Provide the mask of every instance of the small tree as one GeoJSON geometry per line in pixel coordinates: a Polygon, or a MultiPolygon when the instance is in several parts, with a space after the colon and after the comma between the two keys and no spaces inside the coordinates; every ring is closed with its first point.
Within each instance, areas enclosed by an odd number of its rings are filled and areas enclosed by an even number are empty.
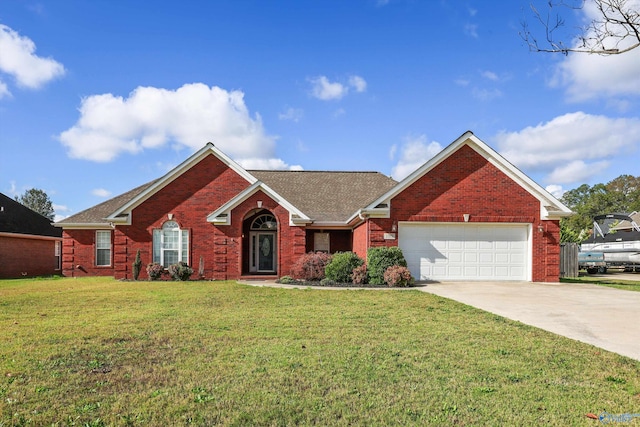
{"type": "Polygon", "coordinates": [[[142,261],[141,263],[140,249],[137,250],[137,251],[135,260],[132,266],[133,268],[133,276],[134,280],[138,280],[141,269],[142,261]]]}
{"type": "Polygon", "coordinates": [[[15,200],[34,211],[46,217],[53,222],[55,215],[52,203],[48,195],[42,190],[33,188],[28,190],[22,195],[15,197],[15,200]]]}

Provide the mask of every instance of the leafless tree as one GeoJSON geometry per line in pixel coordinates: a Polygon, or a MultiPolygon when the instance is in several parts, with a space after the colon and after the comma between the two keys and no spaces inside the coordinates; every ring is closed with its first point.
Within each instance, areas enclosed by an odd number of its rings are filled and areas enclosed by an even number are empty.
{"type": "Polygon", "coordinates": [[[614,55],[628,52],[640,46],[640,1],[636,0],[565,0],[555,1],[549,0],[546,13],[540,12],[532,3],[530,6],[534,20],[542,26],[541,30],[535,33],[544,33],[544,39],[541,43],[531,30],[526,20],[522,24],[520,35],[532,51],[541,52],[561,53],[567,55],[572,52],[606,55],[614,55]],[[561,14],[555,12],[562,8],[569,11],[584,10],[592,7],[597,12],[594,18],[584,26],[576,29],[577,34],[566,34],[565,22],[561,14]],[[563,42],[562,37],[569,37],[572,39],[563,42]]]}

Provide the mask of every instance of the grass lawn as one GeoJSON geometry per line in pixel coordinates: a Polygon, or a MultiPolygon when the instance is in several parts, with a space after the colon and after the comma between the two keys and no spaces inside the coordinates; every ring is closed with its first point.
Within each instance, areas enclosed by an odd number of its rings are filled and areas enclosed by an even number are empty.
{"type": "Polygon", "coordinates": [[[611,276],[606,278],[600,277],[593,277],[585,274],[577,278],[562,278],[560,282],[573,283],[588,283],[626,290],[635,291],[640,291],[640,281],[624,280],[617,278],[615,274],[611,274],[611,276]]]}
{"type": "MultiPolygon", "coordinates": [[[[246,425],[596,425],[600,422],[586,417],[587,413],[640,413],[640,362],[416,290],[297,290],[251,287],[229,282],[119,282],[109,278],[0,281],[0,426],[33,425],[246,425]]],[[[640,425],[638,418],[625,425],[640,425]]]]}

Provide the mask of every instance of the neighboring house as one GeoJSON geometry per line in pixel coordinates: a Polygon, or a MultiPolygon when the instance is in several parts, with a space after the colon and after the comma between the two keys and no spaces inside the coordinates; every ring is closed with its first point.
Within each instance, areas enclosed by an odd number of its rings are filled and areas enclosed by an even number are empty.
{"type": "Polygon", "coordinates": [[[292,264],[308,251],[353,251],[365,260],[368,248],[376,246],[399,246],[403,251],[411,271],[417,280],[494,280],[559,281],[559,219],[572,214],[569,209],[468,131],[400,183],[379,173],[367,172],[253,171],[245,170],[210,143],[161,178],[57,223],[64,230],[63,269],[65,275],[112,275],[119,279],[132,278],[132,264],[139,249],[144,264],[154,261],[166,266],[183,260],[207,279],[234,279],[259,275],[276,276],[289,275],[292,264]]]}
{"type": "Polygon", "coordinates": [[[49,219],[1,193],[0,194],[0,278],[12,278],[42,276],[61,274],[61,260],[62,230],[53,226],[49,219]]]}
{"type": "MultiPolygon", "coordinates": [[[[608,228],[609,232],[613,232],[622,231],[629,232],[634,230],[634,226],[631,221],[625,220],[620,221],[616,221],[616,225],[612,226],[608,228]]],[[[634,223],[635,222],[638,226],[640,223],[640,212],[634,211],[628,215],[634,223]]],[[[627,214],[622,214],[625,215],[627,214]]]]}

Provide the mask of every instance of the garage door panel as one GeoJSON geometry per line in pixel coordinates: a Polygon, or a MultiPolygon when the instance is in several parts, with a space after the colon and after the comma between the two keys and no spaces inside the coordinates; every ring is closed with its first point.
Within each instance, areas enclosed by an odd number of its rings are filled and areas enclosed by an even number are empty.
{"type": "Polygon", "coordinates": [[[399,245],[405,256],[411,273],[419,280],[527,280],[529,257],[528,226],[524,224],[456,224],[401,223],[398,231],[399,245]]]}

